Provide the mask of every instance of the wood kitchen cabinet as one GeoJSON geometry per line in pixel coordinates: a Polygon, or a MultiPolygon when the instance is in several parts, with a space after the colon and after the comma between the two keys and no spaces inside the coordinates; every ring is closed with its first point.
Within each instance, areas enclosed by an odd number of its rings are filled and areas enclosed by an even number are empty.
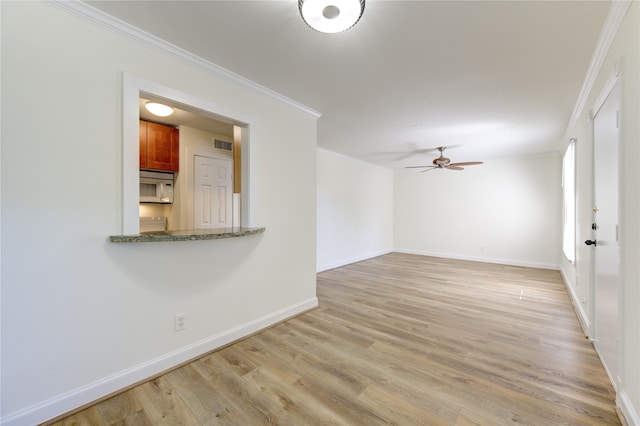
{"type": "Polygon", "coordinates": [[[179,169],[179,130],[173,127],[151,122],[140,120],[140,169],[177,172],[179,169]]]}

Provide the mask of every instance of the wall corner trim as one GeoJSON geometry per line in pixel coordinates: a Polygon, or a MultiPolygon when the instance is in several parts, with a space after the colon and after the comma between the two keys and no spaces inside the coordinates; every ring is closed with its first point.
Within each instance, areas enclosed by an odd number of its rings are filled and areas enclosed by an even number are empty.
{"type": "Polygon", "coordinates": [[[131,386],[146,381],[175,367],[190,361],[222,347],[231,344],[248,336],[310,310],[318,307],[318,299],[313,297],[237,326],[173,351],[67,392],[16,412],[7,414],[0,419],[0,424],[4,426],[12,426],[38,424],[45,422],[131,386]]]}
{"type": "Polygon", "coordinates": [[[110,15],[83,2],[76,0],[71,1],[59,0],[47,0],[48,3],[73,14],[110,31],[160,52],[167,56],[188,64],[196,66],[211,73],[231,80],[286,104],[307,114],[317,119],[321,116],[321,113],[255,82],[202,58],[190,52],[110,15]]]}

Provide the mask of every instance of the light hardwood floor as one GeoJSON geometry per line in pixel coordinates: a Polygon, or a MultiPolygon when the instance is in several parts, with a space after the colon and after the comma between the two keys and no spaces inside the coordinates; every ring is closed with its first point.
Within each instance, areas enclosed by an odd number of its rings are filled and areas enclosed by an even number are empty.
{"type": "Polygon", "coordinates": [[[55,425],[326,425],[509,425],[589,425],[620,424],[614,407],[614,391],[594,350],[581,331],[558,271],[525,268],[394,253],[318,274],[319,308],[287,321],[59,421],[55,425]]]}

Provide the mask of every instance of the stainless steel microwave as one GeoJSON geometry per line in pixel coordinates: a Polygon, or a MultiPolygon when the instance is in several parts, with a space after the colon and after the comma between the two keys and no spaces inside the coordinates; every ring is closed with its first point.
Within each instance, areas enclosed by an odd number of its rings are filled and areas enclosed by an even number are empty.
{"type": "Polygon", "coordinates": [[[140,203],[157,203],[168,204],[173,203],[174,193],[174,177],[173,173],[169,173],[145,171],[140,171],[140,203]]]}

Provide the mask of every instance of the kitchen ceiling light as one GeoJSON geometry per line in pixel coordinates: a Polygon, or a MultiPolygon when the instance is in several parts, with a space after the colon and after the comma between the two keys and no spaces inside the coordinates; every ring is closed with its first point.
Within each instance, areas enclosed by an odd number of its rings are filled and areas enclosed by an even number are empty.
{"type": "Polygon", "coordinates": [[[164,117],[168,116],[174,113],[174,109],[171,107],[163,104],[152,102],[147,102],[144,107],[151,113],[157,116],[164,117]]]}
{"type": "Polygon", "coordinates": [[[299,0],[299,11],[304,21],[312,28],[320,32],[327,33],[335,33],[345,31],[352,27],[358,22],[364,11],[365,5],[365,0],[299,0]]]}

